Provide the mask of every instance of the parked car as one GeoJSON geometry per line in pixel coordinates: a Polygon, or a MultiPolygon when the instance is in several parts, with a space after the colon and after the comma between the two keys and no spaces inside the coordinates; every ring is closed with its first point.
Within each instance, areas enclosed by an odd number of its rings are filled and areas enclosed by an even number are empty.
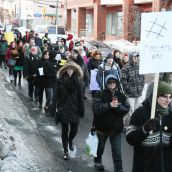
{"type": "Polygon", "coordinates": [[[65,27],[61,26],[49,25],[39,25],[35,27],[35,32],[39,34],[40,38],[41,38],[46,34],[44,33],[48,33],[48,37],[49,37],[52,44],[55,44],[57,40],[57,38],[65,38],[66,40],[67,36],[67,35],[65,27]]]}
{"type": "Polygon", "coordinates": [[[121,40],[115,40],[111,41],[113,40],[109,41],[105,41],[106,44],[114,49],[116,49],[122,52],[123,53],[139,52],[139,45],[140,44],[136,45],[133,43],[123,39],[119,39],[121,40]]]}
{"type": "MultiPolygon", "coordinates": [[[[100,41],[95,41],[92,40],[88,41],[83,41],[85,42],[85,46],[89,49],[87,50],[96,49],[100,50],[101,54],[102,52],[102,56],[104,59],[107,55],[108,54],[114,50],[106,44],[100,41]]],[[[75,43],[75,47],[81,46],[80,41],[76,41],[75,43]]]]}

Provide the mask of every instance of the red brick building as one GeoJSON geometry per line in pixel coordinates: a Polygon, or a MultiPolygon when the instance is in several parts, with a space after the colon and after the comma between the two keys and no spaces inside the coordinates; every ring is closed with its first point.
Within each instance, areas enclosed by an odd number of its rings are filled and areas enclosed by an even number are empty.
{"type": "Polygon", "coordinates": [[[67,6],[67,26],[71,31],[75,33],[79,36],[91,37],[95,39],[119,39],[124,38],[124,39],[132,41],[140,38],[140,27],[141,13],[146,12],[158,11],[158,10],[163,8],[172,9],[171,2],[168,0],[66,0],[67,6]]]}

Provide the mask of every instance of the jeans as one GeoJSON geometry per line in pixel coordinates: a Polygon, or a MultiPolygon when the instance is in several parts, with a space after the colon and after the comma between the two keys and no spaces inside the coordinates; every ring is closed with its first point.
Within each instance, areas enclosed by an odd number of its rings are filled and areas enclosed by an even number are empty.
{"type": "Polygon", "coordinates": [[[43,85],[39,85],[38,89],[39,99],[39,104],[42,105],[43,100],[44,86],[43,85]]]}
{"type": "Polygon", "coordinates": [[[121,133],[115,134],[117,135],[113,135],[107,136],[109,135],[104,135],[97,133],[98,141],[99,141],[97,151],[97,157],[94,158],[94,162],[97,163],[102,163],[102,156],[104,152],[105,145],[108,137],[109,137],[110,142],[111,146],[112,156],[114,167],[114,172],[123,172],[122,164],[121,149],[121,133]]]}
{"type": "Polygon", "coordinates": [[[72,123],[68,124],[61,124],[62,130],[62,136],[61,134],[62,140],[64,151],[66,154],[68,151],[68,144],[73,142],[73,140],[77,133],[78,129],[78,123],[72,123]],[[70,132],[69,129],[69,124],[70,126],[70,132]]]}
{"type": "Polygon", "coordinates": [[[45,105],[48,107],[50,107],[52,103],[53,93],[53,88],[47,88],[45,89],[46,91],[46,101],[45,105]]]}

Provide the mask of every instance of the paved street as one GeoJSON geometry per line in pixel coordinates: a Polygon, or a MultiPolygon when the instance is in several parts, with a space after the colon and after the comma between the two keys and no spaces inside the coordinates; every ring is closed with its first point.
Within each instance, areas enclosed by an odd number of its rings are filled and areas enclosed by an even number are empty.
{"type": "MultiPolygon", "coordinates": [[[[67,171],[80,172],[82,168],[82,172],[91,171],[95,171],[93,164],[93,157],[88,157],[85,153],[85,140],[88,134],[91,127],[92,120],[91,101],[91,97],[89,93],[87,93],[88,99],[85,101],[86,109],[85,117],[80,121],[79,130],[78,134],[74,142],[76,146],[76,148],[73,154],[71,152],[71,160],[67,162],[63,160],[63,151],[61,143],[60,130],[60,126],[55,124],[52,117],[46,116],[43,110],[38,108],[38,104],[29,101],[27,95],[27,83],[23,82],[21,88],[15,87],[9,82],[5,81],[7,76],[7,71],[0,70],[1,76],[1,85],[4,85],[4,89],[8,92],[10,92],[10,96],[5,94],[4,97],[10,98],[14,104],[18,99],[22,102],[21,107],[18,101],[18,108],[20,108],[20,114],[26,124],[31,123],[34,127],[35,130],[30,131],[26,129],[20,129],[23,133],[22,135],[25,142],[29,149],[36,157],[35,161],[39,161],[39,171],[49,172],[47,171],[56,172],[56,171],[65,172],[67,171]],[[52,167],[47,167],[46,164],[48,164],[52,167]],[[13,97],[15,93],[17,96],[13,97]],[[45,163],[46,162],[43,166],[41,164],[45,163]]],[[[131,172],[132,156],[132,148],[127,144],[125,139],[125,135],[123,133],[122,140],[122,150],[123,160],[124,172],[131,172]]],[[[112,159],[111,154],[109,140],[105,150],[103,161],[105,165],[106,171],[113,171],[112,159]]],[[[7,121],[11,121],[10,117],[6,116],[7,121]]],[[[14,125],[18,126],[18,123],[15,124],[15,122],[12,124],[9,122],[10,125],[14,125]]],[[[6,110],[10,107],[5,107],[6,110]]],[[[14,107],[13,111],[17,110],[14,107]]],[[[4,99],[4,101],[10,101],[5,99],[4,99]]]]}

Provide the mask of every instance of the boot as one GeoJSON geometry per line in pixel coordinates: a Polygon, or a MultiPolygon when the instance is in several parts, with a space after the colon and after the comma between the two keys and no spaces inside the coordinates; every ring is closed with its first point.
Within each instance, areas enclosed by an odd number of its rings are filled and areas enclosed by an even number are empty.
{"type": "Polygon", "coordinates": [[[123,172],[123,169],[121,164],[117,165],[114,165],[114,172],[123,172]]]}
{"type": "Polygon", "coordinates": [[[74,151],[74,145],[72,141],[69,141],[69,149],[72,151],[74,151]]]}
{"type": "Polygon", "coordinates": [[[70,158],[69,157],[69,153],[67,152],[65,152],[64,157],[63,156],[64,160],[69,160],[70,158]]]}
{"type": "Polygon", "coordinates": [[[21,86],[21,80],[18,81],[18,86],[21,86]]]}
{"type": "Polygon", "coordinates": [[[16,86],[16,80],[14,80],[14,86],[16,86]]]}

